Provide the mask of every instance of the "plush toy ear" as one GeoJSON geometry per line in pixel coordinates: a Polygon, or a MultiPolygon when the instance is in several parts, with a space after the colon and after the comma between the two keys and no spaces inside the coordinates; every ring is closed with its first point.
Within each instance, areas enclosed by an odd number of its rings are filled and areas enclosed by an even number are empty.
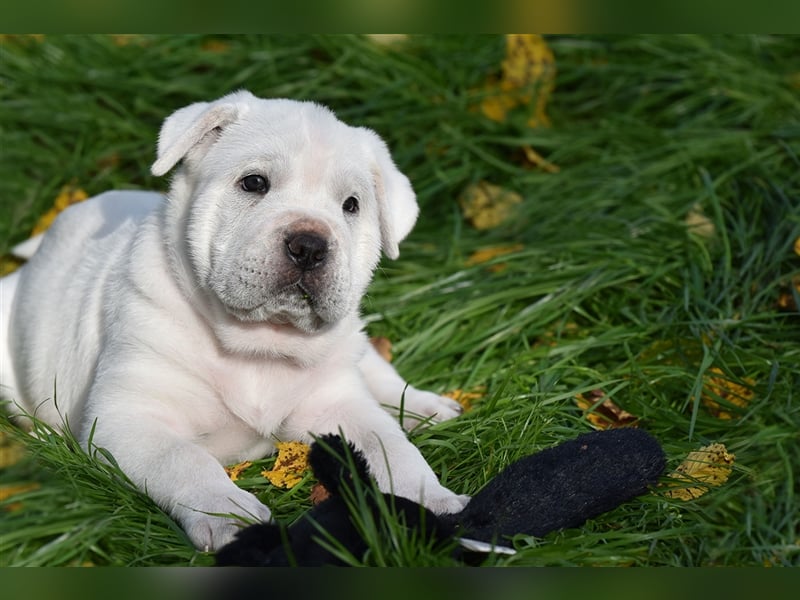
{"type": "Polygon", "coordinates": [[[374,131],[363,128],[369,147],[374,158],[373,173],[379,210],[383,252],[391,259],[396,259],[399,255],[399,244],[411,231],[416,221],[419,211],[415,193],[408,179],[395,165],[383,140],[374,131]]]}
{"type": "Polygon", "coordinates": [[[204,102],[192,104],[176,111],[166,119],[159,133],[157,157],[151,168],[151,172],[158,177],[164,175],[201,143],[212,132],[220,129],[240,118],[247,109],[248,105],[255,97],[247,91],[240,91],[225,96],[211,103],[204,102]]]}
{"type": "Polygon", "coordinates": [[[322,486],[331,494],[342,495],[342,487],[353,488],[353,477],[356,476],[363,483],[367,485],[370,479],[368,466],[363,454],[348,443],[339,435],[328,434],[317,438],[310,450],[308,460],[313,472],[322,486]]]}

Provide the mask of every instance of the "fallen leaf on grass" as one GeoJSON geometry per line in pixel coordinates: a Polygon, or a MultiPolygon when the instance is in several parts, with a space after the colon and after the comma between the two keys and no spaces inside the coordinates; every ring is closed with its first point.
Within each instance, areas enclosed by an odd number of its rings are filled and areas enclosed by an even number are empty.
{"type": "Polygon", "coordinates": [[[25,452],[23,445],[12,439],[6,432],[0,432],[0,469],[7,468],[17,463],[24,456],[25,452]]]}
{"type": "Polygon", "coordinates": [[[521,148],[524,156],[527,162],[549,173],[557,173],[561,170],[559,166],[549,161],[543,157],[531,147],[526,145],[521,148]]]}
{"type": "Polygon", "coordinates": [[[444,393],[443,396],[453,399],[460,404],[464,412],[468,412],[472,409],[475,402],[484,398],[486,394],[486,386],[479,386],[470,391],[465,391],[461,389],[455,389],[444,393]]]}
{"type": "Polygon", "coordinates": [[[370,342],[381,357],[388,362],[391,362],[393,357],[392,352],[392,343],[387,337],[371,337],[370,342]]]}
{"type": "Polygon", "coordinates": [[[688,501],[699,497],[706,493],[713,487],[719,486],[726,482],[732,470],[735,455],[729,453],[723,444],[716,443],[701,448],[688,454],[687,457],[669,477],[675,480],[675,485],[665,484],[671,487],[664,493],[668,497],[688,501]]]}
{"type": "Polygon", "coordinates": [[[554,87],[556,70],[554,57],[541,34],[508,34],[506,38],[506,56],[502,64],[502,72],[499,80],[490,80],[485,87],[488,94],[481,103],[480,109],[486,117],[497,122],[504,122],[508,112],[519,106],[528,106],[530,111],[527,123],[530,127],[548,126],[550,122],[544,110],[554,87]]]}
{"type": "Polygon", "coordinates": [[[517,193],[485,181],[480,181],[468,186],[459,197],[458,201],[465,219],[476,229],[483,230],[496,227],[506,220],[511,214],[514,207],[522,202],[522,196],[517,193]]]}
{"type": "Polygon", "coordinates": [[[23,260],[13,256],[9,255],[0,257],[0,277],[7,275],[13,272],[21,266],[24,262],[23,260]]]}
{"type": "MultiPolygon", "coordinates": [[[[520,244],[506,246],[495,246],[478,250],[472,253],[465,262],[465,266],[473,266],[485,263],[497,257],[517,252],[524,249],[524,245],[520,244]]],[[[505,269],[507,265],[503,263],[499,263],[487,267],[491,272],[499,272],[505,269]]]]}
{"type": "Polygon", "coordinates": [[[752,388],[756,382],[751,378],[745,378],[741,380],[747,385],[742,385],[731,380],[725,376],[722,370],[713,366],[705,377],[701,398],[703,403],[713,415],[721,419],[729,420],[738,415],[727,410],[732,406],[744,409],[749,405],[754,395],[752,388]]]}
{"type": "Polygon", "coordinates": [[[800,311],[800,307],[795,300],[795,295],[800,295],[800,276],[793,278],[791,282],[791,288],[788,284],[783,286],[784,291],[781,292],[776,303],[778,308],[783,311],[790,312],[795,312],[800,311]],[[794,291],[790,290],[793,286],[794,291]]]}
{"type": "MultiPolygon", "coordinates": [[[[4,501],[8,499],[26,492],[35,490],[41,487],[40,483],[32,482],[27,483],[17,484],[11,484],[0,486],[0,501],[4,501]]],[[[5,512],[14,512],[22,509],[24,505],[22,501],[13,501],[2,507],[5,512]]]]}
{"type": "Polygon", "coordinates": [[[597,389],[585,394],[577,394],[575,398],[576,405],[584,412],[585,418],[596,428],[600,430],[623,427],[635,427],[638,423],[638,417],[622,409],[609,399],[605,397],[605,391],[597,389]]]}
{"type": "Polygon", "coordinates": [[[231,466],[225,467],[225,472],[229,475],[230,480],[234,482],[238,480],[243,471],[252,466],[252,461],[245,461],[231,466]]]}
{"type": "Polygon", "coordinates": [[[262,476],[269,480],[274,486],[285,488],[292,488],[302,480],[304,474],[309,468],[308,462],[309,446],[300,442],[293,441],[277,443],[278,455],[272,469],[262,471],[262,476]]]}
{"type": "Polygon", "coordinates": [[[706,239],[710,239],[714,237],[715,233],[715,225],[703,212],[702,208],[698,202],[689,211],[685,219],[685,223],[689,232],[695,234],[700,237],[706,239]]]}
{"type": "Polygon", "coordinates": [[[55,200],[53,207],[38,220],[32,231],[31,236],[34,236],[48,229],[58,214],[71,205],[82,201],[88,198],[88,194],[82,189],[73,185],[64,185],[55,200]]]}
{"type": "Polygon", "coordinates": [[[532,348],[549,347],[556,347],[563,340],[568,340],[581,339],[586,337],[590,334],[585,328],[581,328],[579,324],[573,321],[569,321],[550,328],[533,340],[532,348]]]}
{"type": "Polygon", "coordinates": [[[213,38],[203,41],[200,48],[204,51],[212,53],[227,53],[230,49],[230,44],[224,40],[213,38]]]}

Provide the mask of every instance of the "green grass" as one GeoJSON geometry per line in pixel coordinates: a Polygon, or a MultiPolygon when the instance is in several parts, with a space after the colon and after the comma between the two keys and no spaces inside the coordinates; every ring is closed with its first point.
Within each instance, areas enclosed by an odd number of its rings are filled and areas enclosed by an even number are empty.
{"type": "MultiPolygon", "coordinates": [[[[0,50],[0,254],[25,237],[63,185],[73,181],[92,194],[116,187],[164,189],[165,182],[148,175],[157,131],[163,117],[178,107],[245,86],[258,95],[320,100],[349,122],[373,127],[387,139],[398,163],[415,184],[424,216],[394,262],[383,262],[363,306],[371,333],[392,339],[398,368],[413,384],[437,390],[485,386],[486,394],[471,413],[411,436],[447,485],[458,492],[473,493],[512,460],[574,437],[591,428],[573,402],[576,393],[601,388],[662,442],[672,470],[688,452],[711,442],[722,442],[737,458],[729,481],[691,503],[647,494],[577,528],[517,541],[518,555],[487,560],[499,565],[800,565],[798,490],[800,452],[800,314],[776,305],[800,271],[800,257],[792,251],[800,226],[800,37],[761,36],[548,37],[559,70],[548,110],[552,127],[528,130],[524,110],[513,113],[505,124],[493,123],[474,110],[486,77],[498,74],[505,47],[501,37],[415,37],[400,47],[384,48],[358,37],[226,37],[224,52],[210,51],[204,37],[146,37],[122,46],[107,37],[45,37],[42,41],[5,39],[0,50]],[[466,185],[484,179],[519,192],[525,199],[511,221],[482,233],[463,222],[456,200],[466,185]],[[704,376],[712,367],[734,382],[753,381],[753,401],[732,420],[716,419],[698,399],[704,376]],[[522,249],[494,260],[503,270],[465,264],[475,249],[521,243],[522,249]],[[556,175],[524,167],[517,158],[527,144],[561,168],[556,175]],[[711,240],[686,230],[685,217],[697,204],[717,232],[711,240]]],[[[38,481],[42,487],[0,503],[0,565],[209,565],[209,557],[194,552],[178,528],[114,469],[78,451],[73,440],[44,435],[44,440],[26,439],[28,458],[0,472],[0,483],[38,481]]],[[[389,524],[390,535],[374,531],[366,564],[451,565],[451,558],[389,524]]],[[[239,482],[270,504],[278,518],[290,521],[307,509],[311,477],[289,492],[272,487],[256,472],[273,461],[267,457],[239,482]]]]}

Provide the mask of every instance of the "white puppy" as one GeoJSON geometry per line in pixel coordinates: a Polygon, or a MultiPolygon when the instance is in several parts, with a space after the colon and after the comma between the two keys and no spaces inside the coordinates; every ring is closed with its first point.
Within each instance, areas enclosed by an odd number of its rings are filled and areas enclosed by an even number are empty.
{"type": "Polygon", "coordinates": [[[56,221],[29,262],[18,272],[0,281],[0,373],[5,395],[55,428],[67,423],[85,444],[94,426],[94,443],[109,450],[129,477],[180,522],[197,548],[215,549],[231,540],[240,522],[217,515],[231,513],[267,520],[271,512],[254,497],[231,482],[220,465],[268,455],[278,440],[312,440],[311,435],[340,431],[363,451],[382,490],[419,501],[437,513],[459,511],[469,499],[447,490],[381,403],[419,416],[445,420],[459,414],[458,405],[449,399],[411,387],[368,345],[358,307],[382,252],[393,259],[419,212],[409,180],[397,170],[382,140],[371,130],[347,126],[321,105],[305,102],[259,99],[247,92],[237,92],[210,103],[193,104],[170,115],[161,129],[153,174],[164,175],[179,163],[167,199],[150,192],[108,192],[68,209],[56,221]]]}

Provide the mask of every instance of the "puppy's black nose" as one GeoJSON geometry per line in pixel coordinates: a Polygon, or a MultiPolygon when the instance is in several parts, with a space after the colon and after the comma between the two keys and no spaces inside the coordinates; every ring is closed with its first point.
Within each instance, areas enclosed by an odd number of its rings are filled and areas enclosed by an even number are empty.
{"type": "Polygon", "coordinates": [[[313,233],[299,233],[289,236],[285,241],[287,255],[297,267],[304,271],[309,271],[319,266],[325,262],[328,252],[328,244],[325,239],[313,233]]]}

